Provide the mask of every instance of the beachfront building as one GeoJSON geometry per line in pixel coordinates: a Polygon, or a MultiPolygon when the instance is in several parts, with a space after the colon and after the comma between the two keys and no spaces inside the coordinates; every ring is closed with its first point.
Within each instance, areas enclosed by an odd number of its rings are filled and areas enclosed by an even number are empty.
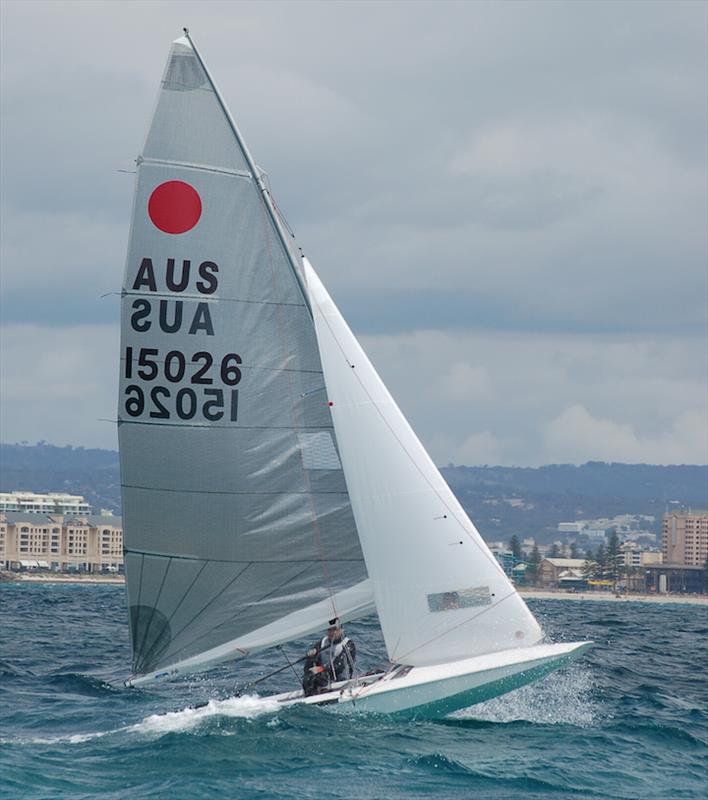
{"type": "Polygon", "coordinates": [[[663,563],[663,556],[662,551],[645,549],[634,541],[625,541],[619,546],[622,553],[622,562],[625,567],[639,568],[663,563]]]}
{"type": "Polygon", "coordinates": [[[664,563],[696,567],[703,567],[708,557],[708,511],[673,511],[664,515],[662,521],[662,547],[664,563]]]}
{"type": "Polygon", "coordinates": [[[584,581],[583,569],[585,563],[585,559],[561,558],[544,558],[541,563],[540,568],[540,584],[545,588],[561,588],[565,586],[569,588],[573,588],[584,581]]]}
{"type": "Polygon", "coordinates": [[[123,569],[123,541],[122,518],[111,515],[65,515],[21,512],[0,512],[0,568],[13,571],[51,570],[61,572],[117,572],[123,569]]]}
{"type": "Polygon", "coordinates": [[[0,513],[9,512],[68,515],[90,515],[92,511],[90,504],[81,496],[62,493],[37,494],[29,491],[0,492],[0,513]]]}
{"type": "Polygon", "coordinates": [[[706,578],[706,572],[703,567],[670,564],[648,566],[644,572],[644,579],[645,591],[658,594],[669,593],[694,594],[705,593],[708,589],[708,582],[706,578]]]}

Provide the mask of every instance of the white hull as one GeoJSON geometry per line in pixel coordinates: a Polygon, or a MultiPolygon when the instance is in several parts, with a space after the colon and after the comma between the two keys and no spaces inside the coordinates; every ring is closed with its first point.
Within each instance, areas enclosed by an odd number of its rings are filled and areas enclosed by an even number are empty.
{"type": "Polygon", "coordinates": [[[303,704],[337,704],[339,711],[360,711],[403,716],[438,717],[506,693],[539,678],[576,658],[591,646],[591,642],[540,645],[488,654],[446,664],[407,669],[399,668],[382,676],[341,684],[332,691],[305,698],[301,692],[281,694],[273,697],[284,705],[303,704]]]}

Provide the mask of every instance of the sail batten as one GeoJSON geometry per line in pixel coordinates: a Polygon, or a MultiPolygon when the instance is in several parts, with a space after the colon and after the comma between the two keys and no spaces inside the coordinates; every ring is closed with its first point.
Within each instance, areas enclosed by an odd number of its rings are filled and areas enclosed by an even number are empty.
{"type": "Polygon", "coordinates": [[[257,647],[268,646],[268,630],[282,643],[288,636],[277,620],[295,618],[300,629],[319,629],[338,609],[336,599],[367,578],[329,409],[323,398],[309,391],[324,379],[308,298],[303,294],[299,258],[279,228],[261,184],[262,180],[191,42],[182,39],[173,44],[142,158],[138,159],[135,200],[122,297],[120,381],[118,415],[127,587],[135,675],[172,674],[176,663],[186,661],[203,669],[244,649],[237,643],[262,630],[257,647]]]}

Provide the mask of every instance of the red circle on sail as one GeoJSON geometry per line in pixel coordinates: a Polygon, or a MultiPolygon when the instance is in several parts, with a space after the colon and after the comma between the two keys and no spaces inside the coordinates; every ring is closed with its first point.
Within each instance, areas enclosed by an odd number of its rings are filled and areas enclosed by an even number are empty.
{"type": "Polygon", "coordinates": [[[165,182],[156,187],[153,191],[148,202],[148,212],[151,220],[156,227],[167,234],[182,234],[192,229],[199,221],[202,211],[202,204],[198,192],[190,185],[182,181],[173,180],[165,182]]]}

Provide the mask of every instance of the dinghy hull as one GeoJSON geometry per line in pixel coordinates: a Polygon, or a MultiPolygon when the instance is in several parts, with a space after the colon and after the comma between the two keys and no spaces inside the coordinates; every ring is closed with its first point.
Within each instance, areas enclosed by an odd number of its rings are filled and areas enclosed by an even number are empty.
{"type": "Polygon", "coordinates": [[[514,690],[543,676],[575,659],[591,646],[591,641],[565,644],[539,645],[521,649],[490,654],[452,663],[394,671],[371,683],[364,685],[346,685],[336,691],[308,698],[283,695],[276,698],[286,705],[298,703],[317,704],[337,704],[337,710],[349,712],[364,712],[392,715],[405,718],[433,718],[442,716],[514,690]]]}

